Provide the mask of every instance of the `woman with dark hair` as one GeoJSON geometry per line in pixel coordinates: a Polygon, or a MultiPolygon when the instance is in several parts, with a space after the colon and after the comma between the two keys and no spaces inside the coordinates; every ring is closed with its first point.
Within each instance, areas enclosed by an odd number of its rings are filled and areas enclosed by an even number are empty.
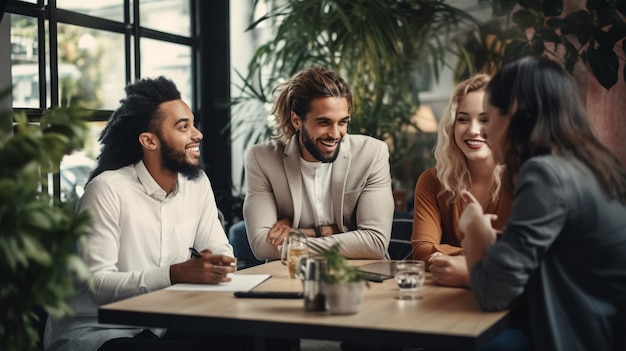
{"type": "Polygon", "coordinates": [[[459,225],[466,236],[462,243],[470,273],[470,285],[476,299],[483,309],[489,311],[511,308],[519,312],[530,338],[533,350],[624,350],[626,289],[626,172],[614,156],[593,135],[572,78],[560,64],[545,58],[529,57],[510,63],[494,76],[487,88],[485,108],[489,121],[486,127],[486,136],[496,161],[505,165],[505,186],[514,192],[513,210],[500,239],[496,241],[496,233],[491,226],[492,215],[485,214],[475,198],[466,190],[462,195],[469,203],[461,217],[459,225]]]}

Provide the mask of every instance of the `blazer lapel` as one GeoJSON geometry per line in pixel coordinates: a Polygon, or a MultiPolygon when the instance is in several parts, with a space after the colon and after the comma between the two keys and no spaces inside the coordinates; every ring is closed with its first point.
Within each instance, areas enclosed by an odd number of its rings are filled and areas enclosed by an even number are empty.
{"type": "Polygon", "coordinates": [[[288,185],[291,193],[293,205],[294,206],[292,227],[298,228],[301,215],[302,203],[302,183],[299,147],[297,141],[297,135],[293,135],[285,148],[283,163],[288,185]]]}

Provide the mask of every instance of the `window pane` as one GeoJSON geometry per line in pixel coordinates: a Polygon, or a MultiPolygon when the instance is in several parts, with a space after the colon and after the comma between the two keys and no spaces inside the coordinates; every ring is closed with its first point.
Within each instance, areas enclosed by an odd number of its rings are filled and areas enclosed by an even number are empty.
{"type": "Polygon", "coordinates": [[[35,18],[12,14],[10,18],[11,22],[11,58],[12,64],[11,68],[13,89],[12,93],[13,99],[13,107],[18,108],[40,108],[39,91],[39,77],[38,58],[39,50],[38,45],[37,22],[35,18]]]}
{"type": "Polygon", "coordinates": [[[142,38],[141,41],[141,73],[142,77],[151,77],[164,76],[174,81],[182,95],[182,99],[191,107],[193,106],[192,96],[191,65],[191,47],[182,45],[142,38]]]}
{"type": "Polygon", "coordinates": [[[122,23],[124,19],[123,10],[123,0],[100,0],[96,1],[74,0],[57,0],[57,7],[62,9],[74,11],[92,16],[117,21],[122,23]]]}
{"type": "MultiPolygon", "coordinates": [[[[60,165],[60,198],[62,202],[70,202],[77,201],[83,194],[86,183],[91,172],[95,167],[95,160],[82,151],[77,151],[64,156],[60,165]]],[[[49,176],[48,184],[52,184],[51,174],[49,176]]],[[[50,195],[52,195],[52,187],[49,188],[50,195]]]]}
{"type": "Polygon", "coordinates": [[[188,37],[191,36],[190,25],[189,0],[140,0],[140,26],[149,28],[173,34],[176,34],[188,37]]]}
{"type": "Polygon", "coordinates": [[[58,46],[59,50],[59,92],[61,100],[80,101],[85,107],[97,109],[115,109],[119,104],[119,100],[124,97],[125,75],[124,48],[124,38],[122,34],[96,30],[65,24],[59,24],[58,46]]]}
{"type": "Polygon", "coordinates": [[[94,160],[99,156],[101,146],[98,140],[102,131],[106,125],[107,122],[103,121],[92,121],[88,122],[89,132],[84,145],[83,151],[85,155],[94,160]]]}

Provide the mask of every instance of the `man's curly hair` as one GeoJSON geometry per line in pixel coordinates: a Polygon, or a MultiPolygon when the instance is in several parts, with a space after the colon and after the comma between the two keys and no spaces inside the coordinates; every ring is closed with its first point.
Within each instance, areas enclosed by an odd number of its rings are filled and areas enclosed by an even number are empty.
{"type": "Polygon", "coordinates": [[[121,105],[111,116],[101,134],[99,138],[101,145],[101,152],[97,159],[97,166],[91,174],[89,181],[104,171],[118,169],[125,166],[137,163],[143,157],[143,151],[139,141],[139,135],[144,132],[158,132],[162,122],[159,110],[160,103],[181,99],[180,93],[172,81],[162,76],[154,79],[143,79],[135,83],[125,86],[126,97],[120,101],[121,105]]]}

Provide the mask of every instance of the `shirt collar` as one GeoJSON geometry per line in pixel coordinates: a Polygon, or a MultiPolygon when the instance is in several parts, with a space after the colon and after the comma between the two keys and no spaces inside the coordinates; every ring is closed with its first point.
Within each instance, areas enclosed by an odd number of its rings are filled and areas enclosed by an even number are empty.
{"type": "Polygon", "coordinates": [[[179,189],[179,183],[181,175],[178,173],[178,179],[171,194],[167,196],[166,192],[158,185],[147,169],[142,159],[140,161],[135,164],[134,167],[140,182],[144,188],[146,194],[159,201],[165,201],[167,197],[172,198],[178,193],[179,189]]]}

